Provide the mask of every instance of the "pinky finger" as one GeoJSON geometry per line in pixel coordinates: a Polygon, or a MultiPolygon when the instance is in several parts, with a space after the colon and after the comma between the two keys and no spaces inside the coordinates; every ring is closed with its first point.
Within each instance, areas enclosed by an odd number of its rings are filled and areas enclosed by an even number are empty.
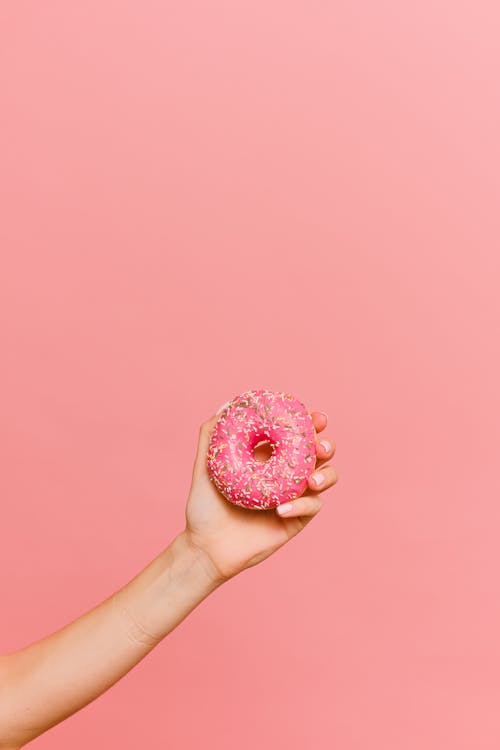
{"type": "Polygon", "coordinates": [[[322,502],[319,496],[309,496],[305,497],[302,497],[290,502],[285,503],[277,506],[276,511],[279,516],[286,518],[305,516],[311,517],[317,514],[322,506],[322,502]]]}

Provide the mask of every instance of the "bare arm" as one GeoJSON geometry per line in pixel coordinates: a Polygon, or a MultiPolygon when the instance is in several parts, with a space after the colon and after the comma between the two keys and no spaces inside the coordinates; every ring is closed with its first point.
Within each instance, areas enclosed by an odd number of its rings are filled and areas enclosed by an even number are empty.
{"type": "MultiPolygon", "coordinates": [[[[292,503],[283,517],[273,511],[250,511],[230,505],[218,492],[207,476],[206,455],[210,431],[216,420],[215,416],[202,424],[186,512],[186,528],[174,538],[170,545],[130,582],[106,600],[57,632],[15,653],[0,658],[0,750],[16,750],[98,697],[138,663],[210,593],[222,583],[246,568],[262,561],[299,532],[317,513],[321,506],[320,493],[336,482],[336,474],[332,466],[321,465],[334,454],[334,444],[327,440],[317,441],[317,461],[315,474],[321,477],[322,483],[317,487],[312,476],[307,492],[292,503]]],[[[318,433],[326,427],[326,416],[314,411],[312,416],[318,433]]]]}
{"type": "Polygon", "coordinates": [[[0,748],[18,748],[92,701],[116,682],[136,664],[221,582],[215,574],[215,570],[202,551],[190,544],[187,534],[181,533],[169,546],[127,585],[93,609],[55,633],[14,654],[2,658],[0,674],[5,689],[0,689],[0,748]]]}

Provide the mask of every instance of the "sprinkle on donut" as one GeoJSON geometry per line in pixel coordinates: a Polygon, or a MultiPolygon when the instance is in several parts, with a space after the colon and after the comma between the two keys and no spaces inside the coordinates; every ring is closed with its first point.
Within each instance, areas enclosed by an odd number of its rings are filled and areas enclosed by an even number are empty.
{"type": "Polygon", "coordinates": [[[304,404],[289,393],[259,389],[247,391],[232,399],[222,412],[211,433],[207,457],[208,474],[217,488],[229,502],[246,508],[257,509],[267,509],[292,500],[300,496],[307,486],[307,481],[315,466],[316,452],[315,432],[311,417],[304,404]],[[253,452],[256,445],[263,441],[269,443],[273,452],[269,459],[264,462],[256,460],[253,452]]]}

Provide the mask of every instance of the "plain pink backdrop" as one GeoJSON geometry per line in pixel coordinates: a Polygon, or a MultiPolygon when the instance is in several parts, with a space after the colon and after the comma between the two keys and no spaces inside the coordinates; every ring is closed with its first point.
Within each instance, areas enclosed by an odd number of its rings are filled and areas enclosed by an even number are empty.
{"type": "Polygon", "coordinates": [[[281,553],[221,588],[200,606],[161,646],[105,696],[34,743],[37,748],[182,748],[322,750],[498,749],[500,742],[500,484],[499,476],[500,63],[498,3],[474,0],[348,2],[88,0],[84,3],[17,1],[0,4],[1,318],[0,456],[0,650],[12,651],[66,623],[122,585],[181,529],[199,423],[242,389],[264,386],[294,391],[310,408],[328,411],[340,480],[318,518],[281,553]]]}

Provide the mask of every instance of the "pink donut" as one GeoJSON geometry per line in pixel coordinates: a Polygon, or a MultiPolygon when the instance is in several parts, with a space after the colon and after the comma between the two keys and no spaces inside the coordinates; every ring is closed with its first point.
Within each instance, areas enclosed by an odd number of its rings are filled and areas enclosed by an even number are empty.
{"type": "Polygon", "coordinates": [[[290,394],[261,389],[247,391],[232,399],[222,411],[211,433],[207,457],[207,465],[210,478],[227,500],[235,505],[255,509],[267,509],[299,497],[307,486],[307,481],[315,466],[316,450],[315,430],[310,415],[303,403],[290,394]],[[269,442],[273,453],[266,462],[258,461],[253,453],[256,443],[269,442]]]}

